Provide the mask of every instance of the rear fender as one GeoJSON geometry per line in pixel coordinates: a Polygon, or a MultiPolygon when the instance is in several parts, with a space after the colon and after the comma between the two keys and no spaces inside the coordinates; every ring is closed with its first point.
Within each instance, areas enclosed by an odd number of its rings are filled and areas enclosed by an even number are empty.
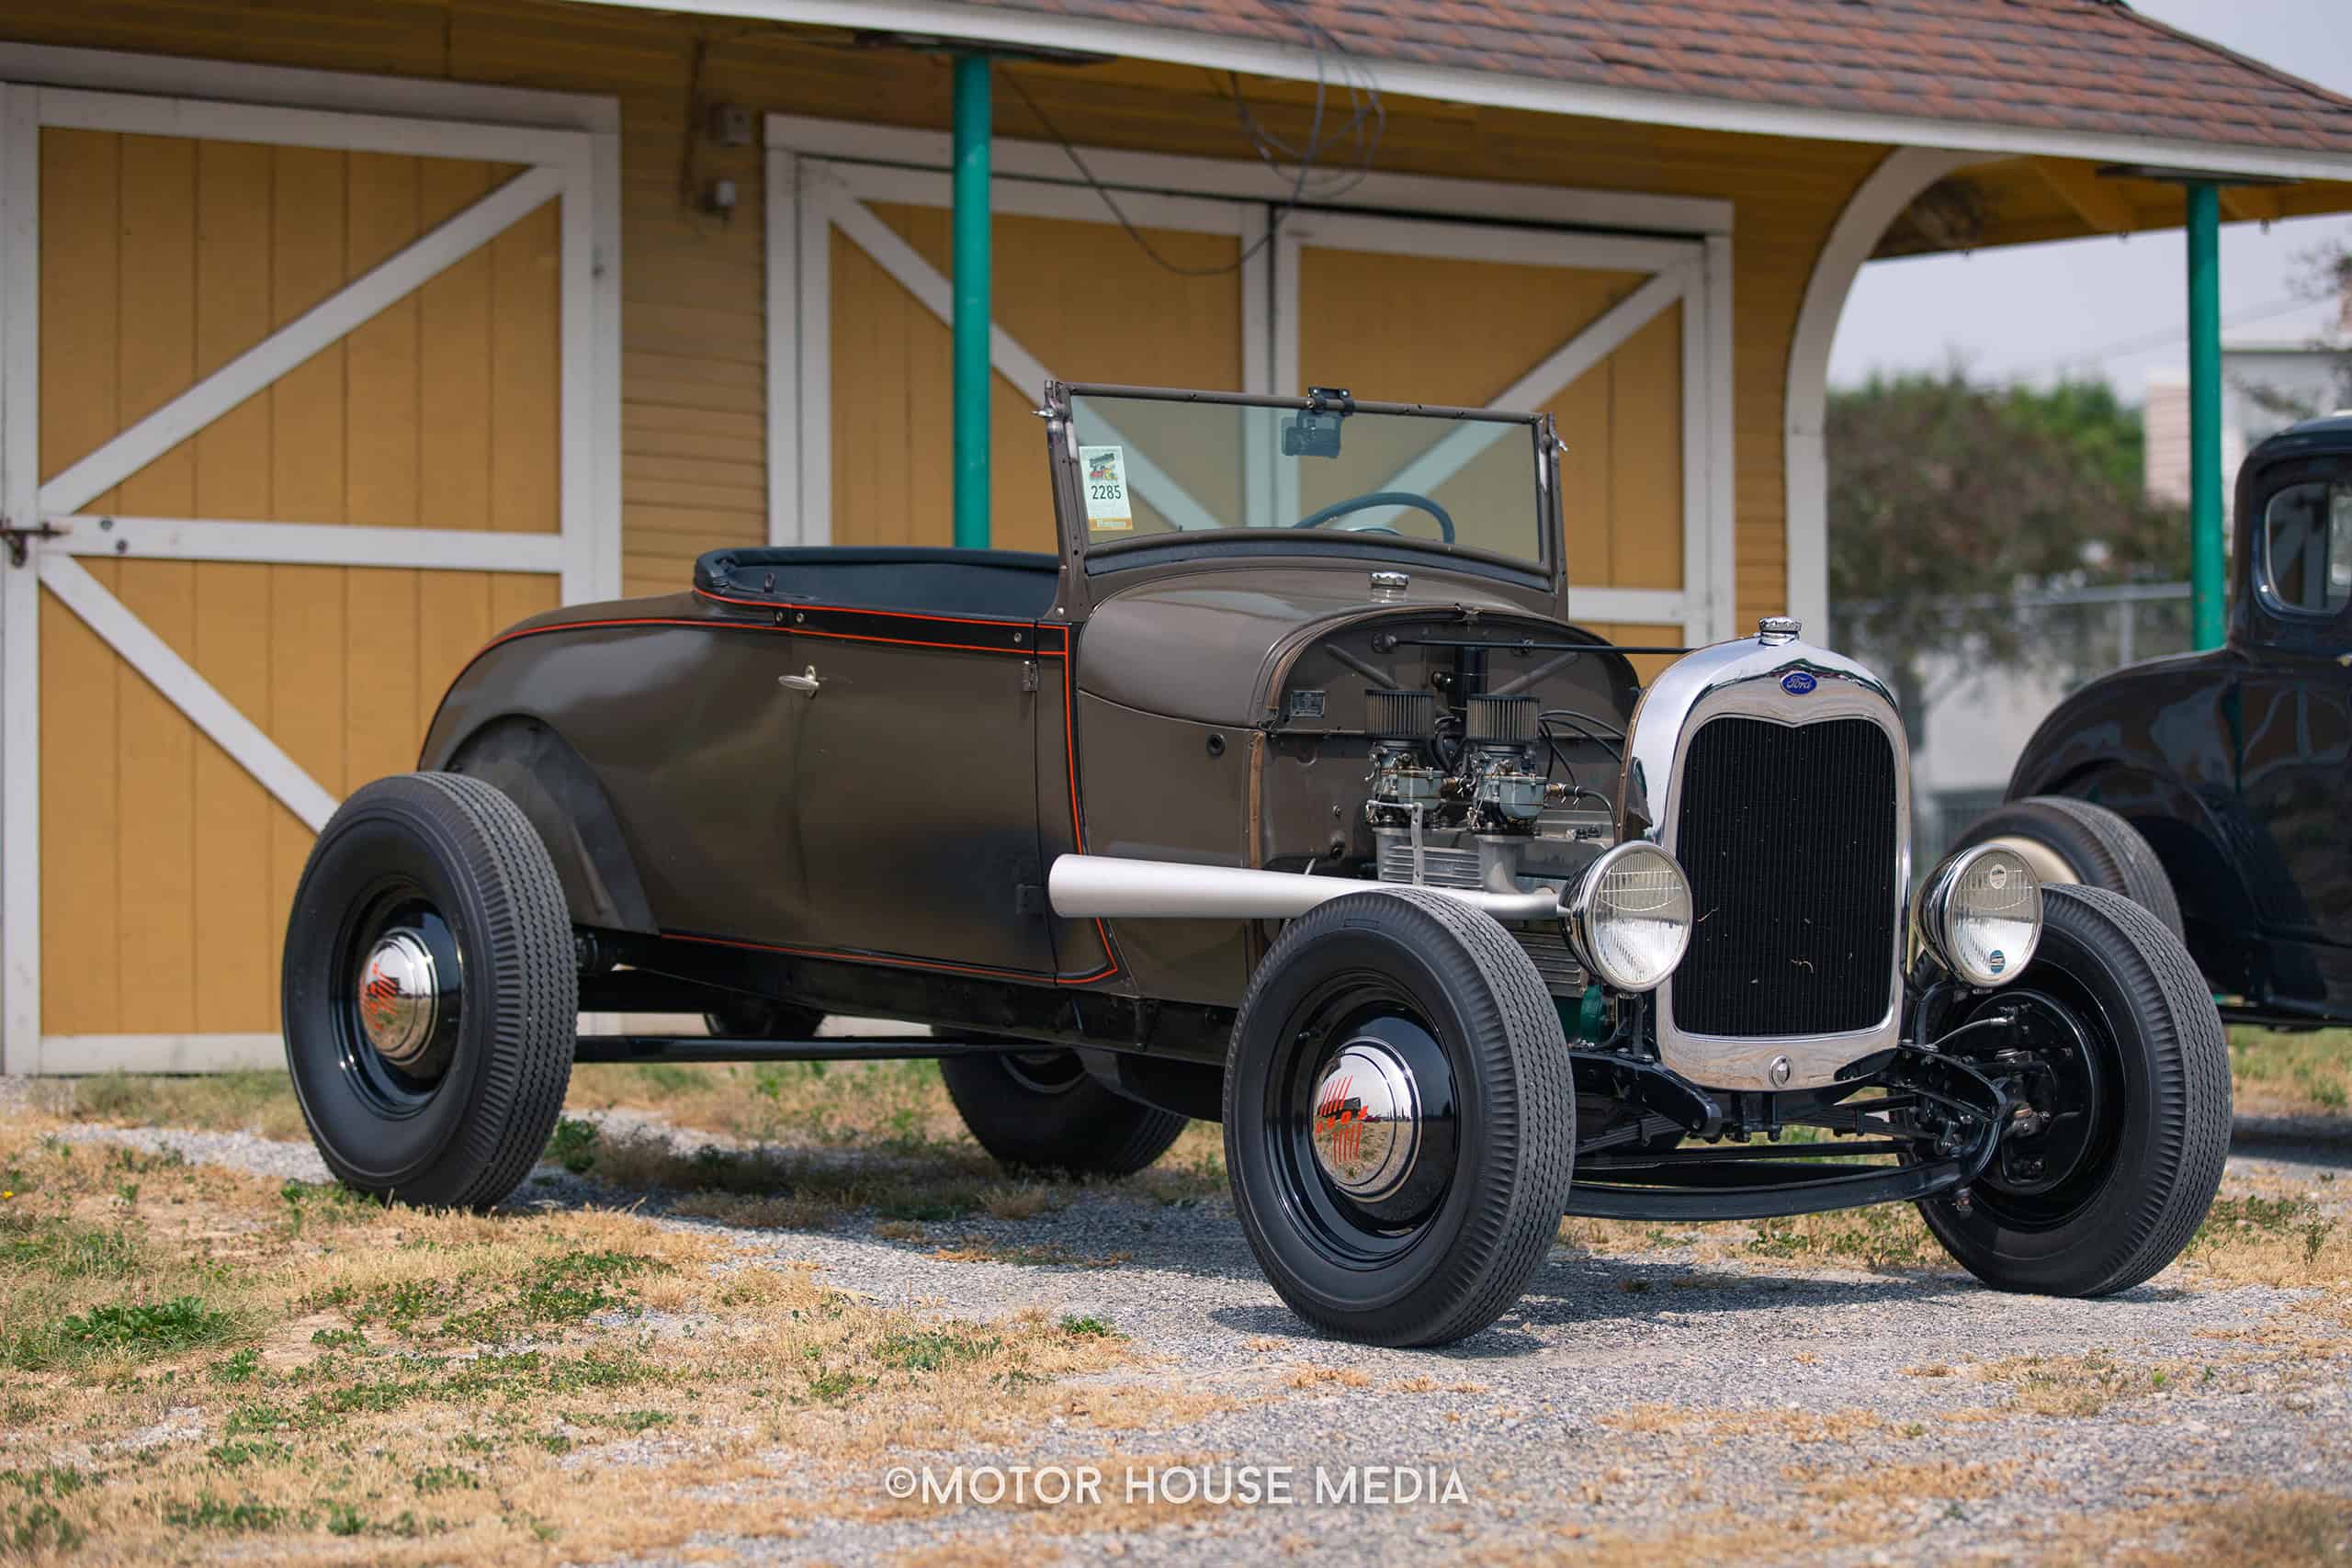
{"type": "MultiPolygon", "coordinates": [[[[2148,841],[2173,885],[2181,905],[2188,944],[2209,978],[2226,988],[2253,992],[2260,982],[2249,964],[2248,942],[2256,941],[2263,922],[2251,878],[2262,870],[2248,861],[2267,855],[2267,840],[2242,819],[2234,800],[2211,800],[2177,778],[2123,764],[2094,765],[2032,786],[2030,794],[2063,795],[2104,807],[2120,816],[2148,841]]],[[[2013,784],[2010,797],[2021,797],[2013,784]]]]}
{"type": "Polygon", "coordinates": [[[493,785],[519,807],[544,841],[561,882],[571,916],[577,924],[650,933],[659,931],[616,813],[589,763],[545,721],[511,714],[490,721],[464,738],[444,766],[493,785]]]}

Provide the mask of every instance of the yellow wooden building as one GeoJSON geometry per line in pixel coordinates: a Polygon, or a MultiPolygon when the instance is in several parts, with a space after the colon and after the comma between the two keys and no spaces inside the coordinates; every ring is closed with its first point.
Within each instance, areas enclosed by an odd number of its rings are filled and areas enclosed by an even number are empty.
{"type": "Polygon", "coordinates": [[[311,833],[349,788],[410,765],[445,682],[499,626],[556,603],[677,589],[698,551],[741,543],[947,543],[950,51],[995,51],[995,542],[1051,547],[1035,396],[1044,376],[1549,408],[1569,441],[1568,547],[1578,617],[1636,642],[1716,637],[1766,612],[1826,613],[1821,423],[1829,340],[1853,274],[1871,256],[2179,226],[2181,172],[2225,182],[2224,215],[2245,221],[2352,208],[2352,104],[2096,0],[1906,0],[1905,6],[1534,0],[1498,25],[1411,0],[692,0],[660,7],[538,0],[81,0],[0,12],[0,1066],[9,1072],[202,1068],[276,1061],[279,937],[311,833]],[[1306,176],[1261,149],[1311,137],[1319,96],[1326,128],[1363,116],[1306,176]]]}

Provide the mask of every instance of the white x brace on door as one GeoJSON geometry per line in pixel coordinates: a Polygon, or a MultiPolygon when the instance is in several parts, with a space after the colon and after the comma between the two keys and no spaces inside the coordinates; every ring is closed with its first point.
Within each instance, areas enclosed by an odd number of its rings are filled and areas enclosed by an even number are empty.
{"type": "MultiPolygon", "coordinates": [[[[1555,412],[1566,440],[1572,609],[1586,623],[1625,642],[1709,641],[1731,629],[1733,547],[1728,207],[1724,204],[1635,194],[1504,187],[1411,176],[1369,175],[1348,199],[1431,218],[1278,207],[1256,197],[1264,171],[1205,160],[1082,150],[1088,166],[1114,184],[1121,211],[1178,269],[1162,266],[1129,238],[1058,146],[999,141],[995,201],[996,543],[1050,549],[1034,428],[1021,422],[1049,370],[1060,378],[1303,392],[1308,382],[1348,386],[1360,396],[1555,412]],[[1116,304],[1072,292],[1108,277],[1120,292],[1116,304]],[[1237,261],[1221,297],[1199,274],[1237,261]],[[1462,220],[1492,213],[1517,224],[1462,220]]],[[[772,116],[768,125],[771,540],[779,543],[945,543],[947,401],[946,140],[937,135],[772,116]]],[[[1398,489],[1434,488],[1476,453],[1474,427],[1397,475],[1398,489]]],[[[1164,473],[1133,476],[1173,522],[1214,521],[1164,473]]],[[[1295,498],[1262,498],[1277,515],[1295,498]]]]}
{"type": "Polygon", "coordinates": [[[0,1040],[8,1072],[200,1069],[279,1060],[275,977],[287,900],[310,839],[350,787],[410,765],[439,686],[500,619],[618,589],[617,502],[602,449],[616,444],[616,406],[596,385],[616,368],[614,270],[599,266],[595,193],[613,183],[611,139],[581,131],[0,84],[0,502],[22,560],[0,558],[0,762],[6,783],[0,867],[0,1040]]]}

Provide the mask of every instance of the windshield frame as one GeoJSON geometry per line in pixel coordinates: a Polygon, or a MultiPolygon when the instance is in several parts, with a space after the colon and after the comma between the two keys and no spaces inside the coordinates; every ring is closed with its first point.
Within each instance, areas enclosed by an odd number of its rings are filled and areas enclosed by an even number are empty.
{"type": "Polygon", "coordinates": [[[1439,562],[1564,599],[1564,539],[1559,465],[1560,444],[1550,414],[1428,404],[1291,397],[1133,385],[1047,381],[1045,408],[1055,469],[1053,486],[1062,555],[1089,576],[1168,559],[1173,552],[1187,555],[1295,553],[1439,562]],[[1290,530],[1238,528],[1159,533],[1104,542],[1094,541],[1085,521],[1070,402],[1076,398],[1184,402],[1303,412],[1345,407],[1351,412],[1523,426],[1534,446],[1533,500],[1541,532],[1538,559],[1408,536],[1381,536],[1376,543],[1362,534],[1295,535],[1290,530]]]}

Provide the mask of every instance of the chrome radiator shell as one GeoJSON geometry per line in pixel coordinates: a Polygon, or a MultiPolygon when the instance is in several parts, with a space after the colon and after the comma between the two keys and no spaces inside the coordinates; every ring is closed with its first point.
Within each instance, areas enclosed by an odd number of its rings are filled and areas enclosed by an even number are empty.
{"type": "MultiPolygon", "coordinates": [[[[1781,636],[1718,643],[1680,659],[1646,690],[1630,725],[1618,795],[1620,840],[1646,839],[1681,858],[1678,837],[1685,768],[1692,739],[1711,719],[1736,716],[1795,728],[1838,719],[1862,718],[1881,730],[1892,750],[1894,788],[1892,935],[1883,956],[1886,1004],[1883,1015],[1868,1027],[1824,1034],[1701,1034],[1678,1025],[1671,976],[1657,991],[1657,1043],[1663,1065],[1694,1082],[1716,1089],[1770,1090],[1816,1088],[1832,1083],[1841,1066],[1895,1044],[1900,1031],[1905,901],[1909,879],[1909,774],[1906,739],[1892,692],[1866,668],[1840,654],[1781,636]]],[[[1755,786],[1784,796],[1793,813],[1804,811],[1809,780],[1764,777],[1755,786]]]]}

